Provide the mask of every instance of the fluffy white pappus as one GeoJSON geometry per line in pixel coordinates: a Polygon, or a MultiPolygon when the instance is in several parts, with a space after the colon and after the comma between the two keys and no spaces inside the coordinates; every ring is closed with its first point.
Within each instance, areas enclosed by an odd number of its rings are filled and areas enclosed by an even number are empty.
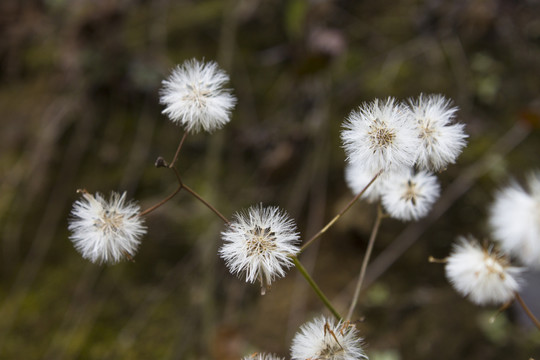
{"type": "MultiPolygon", "coordinates": [[[[347,163],[345,169],[345,177],[347,185],[355,195],[360,193],[372,181],[376,174],[367,170],[363,164],[358,162],[351,163],[347,163]]],[[[383,181],[382,176],[379,176],[366,190],[361,197],[371,203],[378,201],[380,198],[383,181]]]]}
{"type": "Polygon", "coordinates": [[[233,220],[221,234],[225,244],[220,248],[219,253],[224,260],[231,273],[239,275],[244,274],[247,282],[252,283],[258,280],[261,285],[261,293],[264,294],[276,277],[284,277],[286,269],[290,268],[293,264],[291,257],[299,252],[299,236],[294,221],[289,218],[288,214],[277,207],[264,207],[260,204],[249,208],[246,212],[235,213],[233,220]]]}
{"type": "Polygon", "coordinates": [[[341,135],[344,148],[350,163],[362,163],[368,171],[375,173],[381,170],[386,171],[393,171],[412,167],[416,161],[420,140],[416,126],[409,115],[409,111],[406,106],[396,102],[394,98],[388,98],[384,100],[377,99],[369,103],[364,103],[357,111],[352,111],[344,123],[341,135]]]}
{"type": "Polygon", "coordinates": [[[385,180],[383,184],[381,201],[385,210],[391,217],[404,221],[417,220],[427,215],[435,201],[438,199],[440,192],[440,186],[436,176],[431,173],[424,171],[420,171],[416,173],[412,170],[407,171],[392,173],[385,180]]]}
{"type": "Polygon", "coordinates": [[[195,133],[201,130],[212,132],[230,121],[230,114],[236,103],[236,99],[232,94],[230,89],[224,89],[223,86],[230,80],[225,71],[221,70],[215,62],[200,62],[193,59],[185,62],[174,69],[168,79],[162,82],[163,86],[160,92],[160,103],[166,106],[162,113],[166,114],[170,120],[183,126],[186,131],[195,133]]]}
{"type": "Polygon", "coordinates": [[[280,357],[274,354],[262,353],[256,353],[249,356],[243,357],[243,359],[241,360],[285,360],[285,358],[280,357]]]}
{"type": "Polygon", "coordinates": [[[491,304],[498,305],[507,303],[514,298],[515,294],[519,289],[521,268],[511,267],[507,259],[492,248],[485,249],[473,238],[467,239],[461,236],[454,245],[451,255],[447,258],[447,262],[445,268],[446,276],[457,292],[463,296],[468,298],[474,303],[480,305],[486,305],[491,304]]]}
{"type": "Polygon", "coordinates": [[[70,239],[83,257],[94,263],[116,263],[125,258],[131,259],[135,254],[140,243],[140,239],[146,232],[143,219],[140,215],[140,207],[133,202],[126,202],[126,193],[120,194],[112,192],[108,201],[99,193],[93,195],[82,189],[82,198],[74,203],[69,221],[68,229],[72,232],[70,239]]]}
{"type": "Polygon", "coordinates": [[[329,360],[349,360],[368,359],[363,350],[363,340],[355,326],[347,322],[336,322],[336,320],[323,317],[319,317],[301,326],[300,331],[294,336],[291,348],[291,356],[293,360],[304,360],[308,359],[329,360]]]}
{"type": "Polygon", "coordinates": [[[421,142],[418,155],[417,164],[418,168],[427,169],[433,171],[439,171],[445,169],[448,164],[454,163],[466,144],[466,138],[469,136],[465,134],[463,124],[454,122],[458,107],[452,107],[452,102],[441,95],[425,95],[421,94],[416,100],[409,100],[410,112],[417,125],[421,142]]]}
{"type": "Polygon", "coordinates": [[[517,257],[525,265],[536,268],[540,268],[540,172],[530,173],[527,183],[529,192],[515,182],[504,188],[496,193],[494,202],[489,209],[489,224],[491,228],[494,239],[498,241],[502,249],[517,257]]]}

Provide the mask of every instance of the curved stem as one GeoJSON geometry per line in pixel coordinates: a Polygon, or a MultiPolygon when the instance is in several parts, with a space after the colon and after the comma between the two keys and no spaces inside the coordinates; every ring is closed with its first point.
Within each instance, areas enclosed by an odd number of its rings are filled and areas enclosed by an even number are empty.
{"type": "Polygon", "coordinates": [[[364,280],[367,267],[374,245],[375,240],[377,236],[381,221],[384,217],[384,216],[380,203],[378,206],[377,215],[369,240],[367,249],[362,264],[360,272],[359,277],[355,290],[352,302],[348,311],[347,319],[350,319],[357,304],[361,288],[364,280]]]}
{"type": "Polygon", "coordinates": [[[192,189],[186,185],[183,185],[183,188],[196,198],[206,206],[219,217],[227,224],[230,224],[230,221],[223,215],[213,206],[205,200],[198,194],[192,189]]]}
{"type": "Polygon", "coordinates": [[[342,320],[342,317],[332,305],[329,300],[324,294],[315,282],[308,273],[299,260],[296,256],[291,256],[291,260],[292,259],[296,267],[304,277],[309,284],[324,304],[328,309],[338,320],[342,320]]]}
{"type": "Polygon", "coordinates": [[[532,321],[536,327],[540,330],[540,322],[534,315],[525,303],[520,294],[516,292],[515,295],[515,297],[528,316],[532,321]]]}
{"type": "Polygon", "coordinates": [[[382,174],[383,170],[376,173],[372,180],[343,208],[329,223],[316,234],[312,237],[302,246],[300,251],[304,250],[314,241],[323,235],[338,219],[352,207],[352,206],[365,192],[381,174],[382,174]]]}
{"type": "Polygon", "coordinates": [[[169,168],[173,168],[178,158],[180,151],[187,136],[188,132],[186,131],[181,139],[178,147],[175,154],[173,159],[169,165],[168,166],[169,168]]]}
{"type": "Polygon", "coordinates": [[[184,188],[184,186],[180,181],[179,185],[175,191],[166,198],[161,201],[153,206],[143,211],[139,214],[139,216],[143,216],[155,210],[163,205],[171,199],[183,188],[184,188]]]}

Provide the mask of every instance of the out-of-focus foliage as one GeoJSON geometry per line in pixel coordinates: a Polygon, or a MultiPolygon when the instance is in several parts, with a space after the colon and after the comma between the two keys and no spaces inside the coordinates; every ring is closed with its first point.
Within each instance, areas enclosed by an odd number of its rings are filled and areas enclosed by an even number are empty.
{"type": "MultiPolygon", "coordinates": [[[[78,188],[104,192],[125,190],[146,209],[174,190],[177,182],[170,172],[152,167],[158,155],[171,159],[183,131],[162,116],[158,96],[161,81],[174,65],[192,57],[216,61],[229,72],[238,103],[230,124],[216,134],[188,136],[178,166],[185,181],[227,215],[253,204],[280,205],[297,219],[303,238],[309,238],[352,197],[343,181],[344,155],[339,142],[340,125],[347,113],[362,102],[391,95],[403,100],[424,93],[444,93],[460,107],[458,119],[466,124],[471,141],[458,162],[440,175],[444,188],[483,158],[495,142],[518,123],[532,124],[532,132],[504,157],[493,154],[488,168],[436,223],[426,227],[420,239],[361,297],[359,329],[368,343],[367,352],[386,359],[524,359],[540,353],[540,338],[516,322],[511,311],[503,313],[493,327],[485,323],[497,309],[478,309],[457,296],[445,281],[441,266],[426,263],[429,255],[445,257],[455,236],[469,233],[487,235],[485,214],[494,190],[512,174],[518,176],[538,165],[540,110],[540,5],[532,1],[366,1],[240,0],[236,1],[102,0],[0,1],[0,265],[0,358],[191,359],[234,359],[259,350],[287,356],[289,344],[298,326],[324,310],[294,270],[274,284],[268,295],[230,275],[217,255],[222,221],[184,192],[147,218],[149,231],[134,261],[112,266],[96,266],[82,259],[68,240],[67,219],[78,188]]],[[[321,286],[342,311],[347,308],[376,209],[359,203],[338,224],[301,257],[321,286]]],[[[391,220],[384,223],[375,250],[375,257],[386,250],[406,226],[391,220]]]]}

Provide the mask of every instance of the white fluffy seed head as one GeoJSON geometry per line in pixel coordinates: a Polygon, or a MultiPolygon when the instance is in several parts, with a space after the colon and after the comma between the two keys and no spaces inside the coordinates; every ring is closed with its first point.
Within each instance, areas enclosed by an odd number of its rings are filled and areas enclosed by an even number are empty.
{"type": "Polygon", "coordinates": [[[162,82],[163,86],[160,93],[160,103],[167,107],[162,111],[174,122],[183,126],[189,132],[196,133],[202,130],[210,132],[220,128],[230,121],[230,114],[236,103],[236,99],[232,94],[230,89],[222,88],[229,80],[228,75],[214,62],[200,62],[193,59],[185,62],[174,69],[168,79],[162,82]]]}
{"type": "Polygon", "coordinates": [[[247,282],[254,283],[257,279],[261,284],[261,291],[263,295],[276,277],[284,277],[286,269],[290,268],[293,264],[291,257],[299,252],[299,234],[296,230],[296,225],[285,212],[276,207],[265,207],[260,205],[251,207],[246,211],[235,214],[233,220],[222,233],[222,238],[225,242],[218,252],[224,260],[231,273],[245,276],[247,282]]]}
{"type": "Polygon", "coordinates": [[[454,246],[451,254],[448,258],[445,268],[446,276],[457,292],[463,296],[467,297],[474,303],[480,305],[496,304],[497,305],[504,304],[513,299],[516,293],[519,289],[520,275],[522,269],[510,266],[508,260],[492,248],[487,249],[480,246],[478,242],[473,238],[467,239],[461,236],[454,246]]]}
{"type": "Polygon", "coordinates": [[[440,186],[435,175],[424,171],[420,171],[416,173],[411,169],[406,171],[392,173],[385,179],[381,190],[382,196],[382,203],[386,212],[392,217],[404,221],[417,220],[425,216],[431,209],[434,202],[438,199],[440,192],[440,186]]]}
{"type": "Polygon", "coordinates": [[[504,188],[496,193],[494,202],[489,209],[489,224],[491,228],[494,239],[498,241],[502,249],[517,257],[525,265],[536,268],[540,268],[540,172],[536,172],[529,175],[527,183],[528,185],[528,191],[515,182],[504,188]]]}
{"type": "Polygon", "coordinates": [[[350,360],[367,359],[362,347],[363,345],[363,340],[355,326],[347,322],[343,322],[328,318],[323,317],[319,317],[301,326],[300,331],[294,336],[291,348],[291,356],[293,360],[304,360],[308,359],[329,360],[350,360]]]}
{"type": "Polygon", "coordinates": [[[466,144],[466,140],[467,136],[464,131],[464,124],[454,123],[455,116],[458,108],[451,106],[451,101],[440,95],[425,95],[421,94],[416,100],[409,100],[410,114],[417,126],[421,142],[420,143],[417,162],[419,168],[435,171],[443,170],[449,164],[454,163],[466,144]]]}
{"type": "Polygon", "coordinates": [[[72,232],[70,239],[83,257],[94,263],[116,263],[125,258],[132,258],[135,254],[140,243],[140,239],[146,232],[143,219],[140,215],[140,207],[132,202],[125,202],[126,193],[120,194],[112,192],[108,201],[103,198],[98,192],[95,196],[83,190],[82,192],[83,198],[75,202],[72,209],[68,229],[72,232]]]}
{"type": "Polygon", "coordinates": [[[412,167],[415,163],[420,142],[417,129],[410,117],[408,109],[403,105],[396,102],[394,98],[388,98],[384,100],[377,99],[369,103],[365,103],[356,111],[352,111],[344,123],[341,135],[344,147],[349,163],[362,163],[367,171],[375,173],[381,170],[386,171],[393,171],[412,167]]]}
{"type": "Polygon", "coordinates": [[[249,356],[243,357],[243,359],[241,360],[284,360],[286,359],[273,354],[263,353],[256,353],[249,356]]]}
{"type": "MultiPolygon", "coordinates": [[[[376,174],[367,170],[363,164],[358,162],[351,163],[347,163],[345,169],[345,178],[348,186],[354,194],[358,194],[369,184],[376,174]]],[[[361,197],[371,203],[378,201],[380,197],[383,180],[380,176],[369,186],[361,197]]]]}

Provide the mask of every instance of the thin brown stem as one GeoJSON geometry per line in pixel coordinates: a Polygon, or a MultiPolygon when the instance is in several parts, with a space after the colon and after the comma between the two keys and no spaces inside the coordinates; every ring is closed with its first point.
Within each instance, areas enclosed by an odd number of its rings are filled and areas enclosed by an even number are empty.
{"type": "Polygon", "coordinates": [[[312,237],[301,247],[301,251],[305,250],[311,243],[320,237],[332,226],[338,221],[341,216],[347,212],[358,199],[362,196],[378,177],[382,174],[383,170],[376,173],[372,180],[343,208],[329,223],[316,234],[312,237]]]}
{"type": "Polygon", "coordinates": [[[370,259],[374,244],[376,238],[380,227],[381,220],[385,217],[381,207],[379,203],[377,212],[377,216],[374,224],[372,230],[369,240],[365,256],[362,263],[360,272],[358,280],[350,307],[347,314],[347,319],[351,319],[353,313],[358,301],[361,288],[364,281],[366,271],[369,260],[370,259]]]}
{"type": "Polygon", "coordinates": [[[532,321],[536,327],[540,330],[540,322],[534,315],[529,308],[525,303],[520,294],[516,292],[515,295],[515,297],[518,302],[524,310],[528,316],[532,321]]]}
{"type": "Polygon", "coordinates": [[[219,217],[227,224],[230,224],[230,221],[223,215],[213,206],[205,200],[198,194],[192,189],[186,185],[183,185],[183,188],[196,198],[206,206],[219,217]]]}
{"type": "Polygon", "coordinates": [[[180,151],[187,136],[188,132],[186,131],[181,139],[178,147],[175,154],[173,159],[169,165],[168,166],[169,168],[173,168],[174,167],[179,155],[180,151]]]}
{"type": "Polygon", "coordinates": [[[144,216],[160,207],[173,198],[184,186],[180,181],[179,185],[175,191],[167,197],[158,203],[151,207],[143,211],[138,215],[140,216],[144,216]]]}

